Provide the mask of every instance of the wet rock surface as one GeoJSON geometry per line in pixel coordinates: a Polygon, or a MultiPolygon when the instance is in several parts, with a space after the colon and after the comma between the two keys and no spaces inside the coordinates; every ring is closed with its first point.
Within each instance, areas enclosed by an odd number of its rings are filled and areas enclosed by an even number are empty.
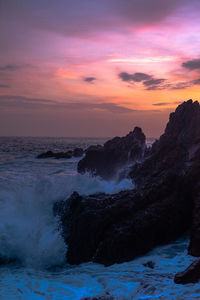
{"type": "MultiPolygon", "coordinates": [[[[69,199],[56,204],[55,211],[61,218],[62,229],[64,238],[68,246],[67,261],[72,264],[78,264],[83,262],[92,261],[108,265],[132,260],[136,256],[144,254],[157,245],[168,243],[179,237],[192,226],[191,231],[190,253],[200,255],[200,187],[199,183],[200,169],[200,103],[190,100],[180,105],[171,115],[164,133],[153,145],[150,151],[147,151],[143,160],[133,166],[129,175],[136,184],[136,189],[129,191],[123,191],[114,195],[101,194],[84,197],[74,193],[69,199]]],[[[110,174],[108,165],[106,174],[110,174]]],[[[100,146],[98,151],[104,151],[100,146]]]]}
{"type": "Polygon", "coordinates": [[[91,260],[106,265],[110,265],[114,263],[120,263],[131,260],[135,257],[145,253],[157,245],[170,242],[184,233],[190,223],[190,214],[191,208],[188,194],[182,179],[171,174],[172,175],[156,184],[149,191],[141,190],[140,192],[134,191],[126,191],[113,195],[106,195],[102,194],[83,197],[76,193],[73,194],[67,202],[62,203],[63,211],[61,207],[59,212],[61,216],[63,232],[65,240],[68,246],[67,257],[67,261],[72,264],[77,264],[91,260]]]}
{"type": "Polygon", "coordinates": [[[128,165],[137,161],[141,161],[143,157],[146,147],[145,140],[145,136],[142,131],[138,126],[134,130],[124,137],[116,137],[108,141],[102,146],[99,145],[95,146],[91,146],[87,149],[85,157],[79,161],[78,166],[78,172],[81,173],[89,172],[93,174],[93,175],[97,175],[107,180],[111,179],[117,176],[118,172],[127,165],[128,165]]]}
{"type": "Polygon", "coordinates": [[[174,282],[177,284],[197,283],[200,279],[200,259],[199,259],[195,261],[185,270],[176,274],[174,278],[174,282]]]}

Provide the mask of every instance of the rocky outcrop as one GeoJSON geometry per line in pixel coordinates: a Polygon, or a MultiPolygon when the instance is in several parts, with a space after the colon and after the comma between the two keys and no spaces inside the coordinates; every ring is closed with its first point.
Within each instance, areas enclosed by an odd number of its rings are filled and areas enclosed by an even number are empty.
{"type": "Polygon", "coordinates": [[[72,151],[73,150],[70,150],[66,152],[60,152],[54,153],[56,152],[49,151],[42,153],[37,156],[38,159],[51,158],[60,159],[64,159],[62,158],[67,159],[74,157],[72,156],[76,157],[80,157],[84,154],[84,150],[81,148],[76,148],[72,151]]]}
{"type": "Polygon", "coordinates": [[[108,195],[102,194],[83,197],[76,193],[73,194],[68,201],[64,201],[58,205],[56,210],[61,216],[62,225],[65,241],[68,246],[67,257],[67,261],[72,264],[77,264],[91,260],[105,265],[109,265],[131,260],[137,256],[145,253],[157,245],[170,242],[178,237],[186,231],[190,223],[191,209],[191,205],[187,190],[182,178],[169,173],[167,178],[161,180],[153,185],[147,190],[143,189],[139,192],[137,191],[126,191],[113,195],[108,195]]]}
{"type": "MultiPolygon", "coordinates": [[[[192,222],[190,250],[192,254],[198,254],[200,249],[200,223],[199,219],[200,207],[200,189],[199,185],[200,165],[200,132],[199,128],[200,122],[200,108],[199,103],[190,100],[180,105],[171,115],[164,134],[153,145],[151,150],[147,152],[144,161],[135,164],[129,174],[136,184],[136,190],[124,191],[114,195],[99,194],[83,197],[75,193],[68,199],[55,205],[55,212],[61,216],[61,220],[64,238],[68,246],[67,259],[69,263],[74,264],[90,261],[90,260],[107,265],[128,261],[139,255],[143,254],[158,245],[170,242],[177,238],[190,228],[192,222]]],[[[109,171],[107,164],[107,170],[103,176],[108,177],[113,173],[109,171]]],[[[104,149],[105,145],[100,150],[104,149]]]]}
{"type": "Polygon", "coordinates": [[[200,281],[200,259],[199,259],[195,261],[185,270],[176,274],[174,278],[174,282],[177,284],[198,283],[196,282],[200,281]]]}
{"type": "Polygon", "coordinates": [[[138,126],[134,130],[124,137],[116,137],[108,141],[102,146],[99,145],[90,147],[87,149],[85,157],[79,161],[78,166],[78,172],[82,173],[87,172],[97,175],[107,180],[111,179],[117,176],[120,170],[126,166],[142,159],[146,148],[145,140],[145,136],[142,131],[138,126]]]}
{"type": "MultiPolygon", "coordinates": [[[[143,185],[148,182],[152,183],[164,175],[168,172],[173,172],[179,175],[185,175],[189,170],[191,155],[200,144],[200,106],[198,102],[193,102],[190,100],[178,106],[175,112],[170,114],[170,117],[164,133],[160,138],[160,139],[153,144],[151,149],[143,164],[136,164],[132,169],[130,175],[134,180],[138,187],[143,185]]],[[[193,165],[197,165],[195,161],[193,165]]]]}

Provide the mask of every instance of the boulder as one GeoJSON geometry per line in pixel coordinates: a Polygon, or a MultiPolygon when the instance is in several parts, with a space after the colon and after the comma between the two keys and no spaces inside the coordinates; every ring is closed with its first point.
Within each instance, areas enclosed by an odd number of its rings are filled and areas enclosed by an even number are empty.
{"type": "Polygon", "coordinates": [[[197,283],[200,279],[200,259],[199,259],[195,261],[185,270],[176,274],[174,278],[174,282],[177,284],[197,283]]]}
{"type": "Polygon", "coordinates": [[[128,165],[142,160],[146,148],[145,137],[142,131],[138,126],[134,130],[124,137],[116,137],[108,141],[102,146],[99,145],[90,147],[86,150],[86,154],[84,158],[78,162],[78,172],[81,173],[89,172],[94,175],[102,177],[104,179],[109,180],[117,177],[119,171],[128,165]]]}

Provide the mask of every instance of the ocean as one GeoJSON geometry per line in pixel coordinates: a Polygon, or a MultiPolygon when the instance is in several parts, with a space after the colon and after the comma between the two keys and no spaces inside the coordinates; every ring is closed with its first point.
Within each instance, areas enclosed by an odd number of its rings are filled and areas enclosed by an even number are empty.
{"type": "MultiPolygon", "coordinates": [[[[187,254],[188,238],[184,237],[171,244],[155,248],[153,251],[130,262],[105,267],[91,262],[82,264],[78,266],[71,266],[64,261],[67,249],[60,232],[59,219],[53,215],[53,205],[57,200],[67,199],[74,190],[83,195],[87,195],[99,192],[112,193],[134,188],[133,182],[125,178],[120,182],[106,182],[97,177],[92,177],[88,174],[81,175],[76,172],[77,164],[80,158],[62,159],[36,159],[37,155],[48,150],[57,152],[70,150],[79,147],[86,148],[90,145],[97,144],[102,144],[108,139],[104,138],[62,138],[40,137],[0,137],[0,256],[10,260],[9,264],[0,266],[0,299],[67,299],[78,300],[85,297],[108,294],[117,299],[176,299],[180,300],[189,299],[200,299],[200,288],[199,284],[175,285],[173,279],[175,273],[184,269],[195,259],[187,254]],[[153,269],[143,265],[150,260],[156,265],[153,269]]],[[[149,146],[154,139],[148,139],[149,146]]]]}

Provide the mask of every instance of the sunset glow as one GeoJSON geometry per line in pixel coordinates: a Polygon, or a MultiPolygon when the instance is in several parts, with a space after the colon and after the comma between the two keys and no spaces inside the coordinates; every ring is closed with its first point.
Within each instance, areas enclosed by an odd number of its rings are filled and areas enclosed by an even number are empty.
{"type": "Polygon", "coordinates": [[[131,0],[90,1],[70,0],[48,1],[3,0],[0,4],[0,49],[0,135],[40,135],[73,136],[104,136],[123,135],[137,125],[142,127],[147,136],[159,136],[162,132],[169,115],[180,102],[191,98],[198,99],[200,87],[200,57],[199,53],[200,41],[199,1],[177,0],[164,1],[152,0],[131,0]]]}

